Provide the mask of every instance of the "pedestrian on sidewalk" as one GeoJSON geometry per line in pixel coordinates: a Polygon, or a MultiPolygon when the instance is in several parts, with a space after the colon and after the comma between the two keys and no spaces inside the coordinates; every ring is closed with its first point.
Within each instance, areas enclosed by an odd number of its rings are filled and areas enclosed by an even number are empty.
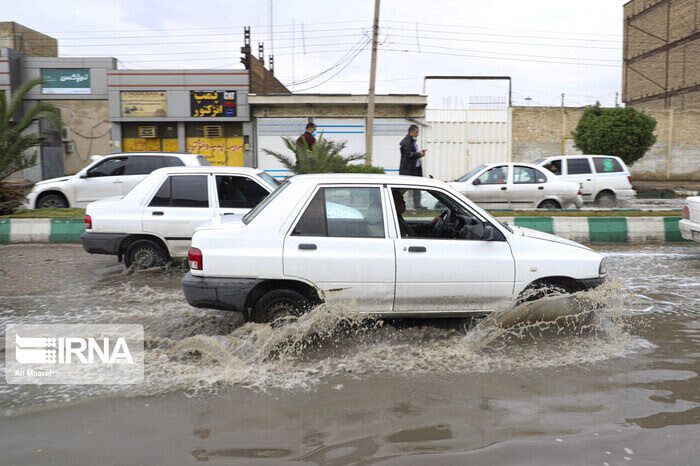
{"type": "MultiPolygon", "coordinates": [[[[400,153],[401,155],[399,173],[400,175],[415,176],[423,177],[422,160],[426,153],[425,149],[419,149],[417,139],[419,132],[419,127],[414,124],[409,126],[408,130],[408,134],[404,137],[400,143],[400,153]]],[[[414,210],[422,209],[421,200],[421,195],[420,190],[413,190],[414,210]]]]}
{"type": "Polygon", "coordinates": [[[310,122],[306,125],[305,132],[296,140],[296,145],[300,147],[308,147],[309,150],[311,150],[316,142],[315,134],[317,126],[314,123],[310,122]]]}

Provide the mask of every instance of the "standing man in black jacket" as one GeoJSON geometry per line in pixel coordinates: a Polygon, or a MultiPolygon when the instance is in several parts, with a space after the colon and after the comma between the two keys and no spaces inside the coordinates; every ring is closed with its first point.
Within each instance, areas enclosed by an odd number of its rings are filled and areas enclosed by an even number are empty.
{"type": "MultiPolygon", "coordinates": [[[[419,133],[419,127],[414,124],[409,126],[408,133],[403,139],[400,144],[400,148],[401,158],[399,172],[400,175],[416,176],[423,176],[422,163],[422,159],[426,153],[426,149],[419,150],[416,139],[419,133]]],[[[414,209],[422,209],[420,191],[413,190],[414,209]]]]}

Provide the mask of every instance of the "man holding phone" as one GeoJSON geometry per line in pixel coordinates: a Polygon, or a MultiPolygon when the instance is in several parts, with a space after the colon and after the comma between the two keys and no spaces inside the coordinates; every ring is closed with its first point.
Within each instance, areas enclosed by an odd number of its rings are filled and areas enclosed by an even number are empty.
{"type": "MultiPolygon", "coordinates": [[[[399,172],[400,175],[415,176],[423,177],[422,162],[422,158],[425,157],[426,151],[425,149],[420,150],[417,143],[417,139],[419,132],[419,127],[414,124],[409,126],[408,133],[400,143],[400,150],[401,156],[399,172]]],[[[413,190],[414,209],[416,210],[425,208],[421,204],[420,190],[413,190]]]]}

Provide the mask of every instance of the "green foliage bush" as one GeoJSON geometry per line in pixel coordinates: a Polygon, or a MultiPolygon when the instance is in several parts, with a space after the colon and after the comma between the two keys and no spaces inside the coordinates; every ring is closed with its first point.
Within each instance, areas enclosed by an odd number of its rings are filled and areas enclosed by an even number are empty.
{"type": "Polygon", "coordinates": [[[656,126],[656,120],[647,114],[630,107],[601,108],[598,101],[595,106],[590,106],[586,108],[573,134],[575,146],[586,154],[592,154],[611,155],[620,157],[629,166],[642,157],[656,141],[654,133],[656,126]]]}
{"type": "Polygon", "coordinates": [[[345,169],[345,173],[353,173],[374,174],[384,174],[385,172],[382,167],[369,166],[365,165],[359,165],[354,164],[350,165],[347,165],[345,169]]]}

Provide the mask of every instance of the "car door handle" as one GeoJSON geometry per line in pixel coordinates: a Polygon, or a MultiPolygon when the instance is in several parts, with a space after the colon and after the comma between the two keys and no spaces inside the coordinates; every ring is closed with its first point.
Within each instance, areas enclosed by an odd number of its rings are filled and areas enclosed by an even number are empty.
{"type": "Polygon", "coordinates": [[[593,181],[590,179],[586,179],[586,181],[591,182],[589,181],[593,181]]]}
{"type": "Polygon", "coordinates": [[[163,216],[164,214],[164,212],[160,211],[153,211],[152,214],[154,216],[163,216]]]}
{"type": "Polygon", "coordinates": [[[500,189],[504,191],[507,190],[507,187],[501,187],[500,189]]]}
{"type": "Polygon", "coordinates": [[[303,250],[315,250],[317,249],[317,245],[315,244],[305,243],[301,243],[303,244],[299,244],[298,249],[303,250]]]}
{"type": "Polygon", "coordinates": [[[117,184],[121,184],[124,183],[120,180],[116,180],[114,181],[113,182],[113,183],[117,184]]]}
{"type": "Polygon", "coordinates": [[[540,186],[536,189],[543,190],[544,190],[544,186],[540,186]]]}
{"type": "Polygon", "coordinates": [[[425,252],[427,251],[426,247],[420,246],[411,246],[408,248],[408,252],[425,252]]]}

